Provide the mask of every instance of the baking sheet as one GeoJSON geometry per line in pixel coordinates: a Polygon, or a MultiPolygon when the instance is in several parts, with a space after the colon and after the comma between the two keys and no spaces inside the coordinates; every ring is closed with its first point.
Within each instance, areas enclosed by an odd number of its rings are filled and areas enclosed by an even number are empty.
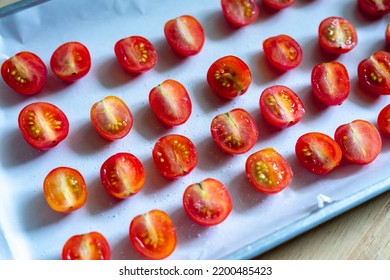
{"type": "Polygon", "coordinates": [[[69,85],[60,81],[49,71],[48,83],[42,92],[32,97],[24,97],[15,93],[0,80],[0,194],[0,259],[59,259],[63,244],[72,235],[95,230],[106,236],[112,248],[112,259],[143,259],[131,246],[128,239],[128,226],[134,216],[156,208],[166,211],[172,218],[178,233],[177,249],[168,259],[190,259],[249,258],[261,253],[346,210],[388,189],[390,148],[389,139],[384,138],[382,152],[372,165],[360,166],[343,163],[337,170],[325,176],[311,174],[300,166],[294,155],[294,143],[299,136],[310,131],[319,131],[332,135],[338,125],[362,118],[375,123],[377,113],[390,101],[388,96],[374,97],[359,89],[356,74],[357,63],[375,51],[385,48],[384,33],[389,17],[373,20],[365,19],[357,9],[355,1],[321,1],[299,0],[290,8],[277,12],[261,7],[260,17],[254,24],[240,29],[229,27],[222,15],[219,1],[201,0],[197,1],[151,0],[71,1],[53,0],[0,18],[0,59],[3,60],[22,50],[28,50],[37,54],[48,64],[52,52],[61,44],[68,41],[80,41],[89,48],[92,58],[92,68],[89,74],[80,81],[69,85]],[[70,123],[69,137],[52,151],[40,152],[30,148],[22,138],[17,127],[17,117],[21,108],[34,101],[47,101],[59,106],[68,116],[70,123]],[[228,219],[218,226],[205,228],[191,222],[181,207],[182,193],[187,186],[207,177],[214,177],[227,185],[232,196],[233,210],[228,219]],[[254,115],[260,131],[260,137],[255,147],[246,154],[233,156],[222,153],[211,140],[209,126],[213,116],[241,106],[254,115]],[[288,188],[276,195],[263,195],[253,189],[244,175],[245,160],[251,152],[270,146],[275,147],[292,165],[294,179],[288,188]],[[107,157],[122,150],[135,154],[144,164],[147,178],[143,190],[135,196],[123,201],[117,201],[106,194],[99,180],[100,166],[107,157]],[[86,179],[89,193],[86,205],[74,213],[63,215],[50,210],[42,194],[42,180],[51,169],[64,165],[78,169],[86,179]],[[177,180],[166,180],[155,169],[151,156],[152,147],[158,138],[169,133],[180,133],[190,138],[198,149],[199,165],[188,175],[177,180]],[[154,117],[147,100],[150,89],[168,78],[179,80],[187,89],[193,102],[193,113],[186,124],[172,129],[164,128],[154,117]],[[263,89],[273,84],[281,84],[291,87],[302,99],[306,108],[305,118],[295,126],[282,130],[275,130],[265,123],[258,108],[258,99],[263,89]],[[223,55],[237,55],[251,67],[253,81],[247,93],[232,101],[221,100],[209,89],[205,77],[210,64],[223,55]],[[89,122],[89,111],[93,103],[108,95],[117,95],[127,103],[134,115],[134,127],[125,139],[108,143],[97,135],[89,122]],[[311,95],[310,78],[311,69],[317,63],[332,60],[340,61],[347,67],[351,80],[351,94],[341,106],[326,108],[317,103],[311,95]],[[205,28],[206,42],[201,54],[184,59],[177,57],[168,46],[163,35],[163,26],[166,21],[183,14],[191,14],[199,20],[205,28]],[[119,39],[133,35],[147,37],[156,47],[159,57],[156,67],[150,71],[135,77],[124,72],[117,63],[112,48],[119,39]],[[357,27],[359,44],[352,52],[339,56],[329,56],[320,50],[317,41],[317,29],[320,21],[329,16],[343,16],[357,27]],[[262,49],[262,40],[281,33],[293,36],[303,48],[304,58],[299,67],[283,74],[274,71],[266,61],[262,49]]]}

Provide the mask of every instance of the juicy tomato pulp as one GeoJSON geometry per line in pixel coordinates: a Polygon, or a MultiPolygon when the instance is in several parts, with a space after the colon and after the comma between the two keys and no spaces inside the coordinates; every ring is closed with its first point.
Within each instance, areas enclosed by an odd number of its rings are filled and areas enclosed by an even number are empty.
{"type": "Polygon", "coordinates": [[[239,27],[245,26],[250,24],[254,22],[258,18],[259,14],[259,6],[255,0],[221,0],[222,11],[224,16],[226,20],[234,26],[239,27]]]}
{"type": "Polygon", "coordinates": [[[33,95],[41,91],[41,90],[46,83],[48,72],[45,63],[35,54],[30,52],[24,51],[16,54],[12,57],[3,62],[1,69],[1,74],[6,84],[18,93],[25,95],[33,95]]]}
{"type": "Polygon", "coordinates": [[[252,81],[252,75],[249,68],[247,64],[239,58],[234,56],[225,56],[215,61],[209,68],[207,75],[207,81],[212,90],[218,95],[224,98],[232,99],[245,93],[248,89],[252,81]]]}
{"type": "Polygon", "coordinates": [[[130,131],[132,127],[133,123],[133,118],[132,114],[130,110],[124,101],[118,97],[114,96],[108,96],[97,102],[93,105],[90,112],[90,116],[91,122],[96,131],[104,138],[108,140],[117,140],[122,138],[126,136],[130,131]]]}
{"type": "Polygon", "coordinates": [[[168,214],[160,210],[152,210],[144,214],[134,217],[130,224],[129,232],[129,236],[131,243],[138,253],[150,259],[162,259],[168,257],[175,249],[177,240],[175,228],[168,214]]]}
{"type": "Polygon", "coordinates": [[[110,156],[102,165],[100,171],[100,175],[101,181],[106,191],[112,196],[120,199],[124,199],[134,195],[138,193],[142,188],[144,184],[145,180],[145,174],[144,169],[142,164],[137,157],[132,154],[123,152],[110,156]]]}
{"type": "Polygon", "coordinates": [[[210,127],[212,138],[218,147],[223,151],[230,154],[241,154],[248,151],[256,144],[259,133],[256,123],[252,116],[245,110],[241,108],[237,108],[228,112],[217,115],[212,121],[210,127]]]}
{"type": "Polygon", "coordinates": [[[153,112],[160,121],[167,126],[175,126],[180,125],[186,122],[190,116],[192,111],[192,105],[190,97],[185,87],[180,83],[174,80],[168,79],[152,89],[149,94],[149,102],[153,112]]]}
{"type": "Polygon", "coordinates": [[[305,113],[305,109],[303,104],[301,100],[297,94],[289,88],[285,86],[279,85],[275,85],[265,89],[261,94],[259,102],[260,110],[264,118],[272,125],[279,128],[285,128],[293,125],[300,121],[303,117],[305,113]]]}
{"type": "Polygon", "coordinates": [[[334,139],[327,135],[319,132],[309,132],[299,137],[296,143],[295,150],[296,155],[300,163],[308,170],[316,174],[326,174],[330,172],[336,168],[340,164],[342,157],[342,152],[340,147],[334,139]]]}
{"type": "Polygon", "coordinates": [[[164,33],[167,41],[170,46],[174,51],[180,55],[185,57],[189,56],[194,55],[200,52],[203,47],[205,40],[205,35],[203,27],[197,19],[190,15],[182,15],[165,23],[164,28],[164,33]]]}
{"type": "Polygon", "coordinates": [[[184,192],[183,197],[183,206],[185,211],[190,218],[192,220],[198,224],[205,226],[211,226],[219,224],[227,218],[232,209],[232,201],[228,190],[224,184],[213,178],[208,178],[200,182],[189,186],[188,186],[184,192]]]}
{"type": "Polygon", "coordinates": [[[390,104],[389,104],[382,109],[378,115],[377,122],[379,128],[385,135],[390,136],[390,104]]]}
{"type": "Polygon", "coordinates": [[[345,19],[340,17],[328,17],[321,22],[318,29],[318,36],[320,47],[324,50],[330,53],[339,54],[345,53],[350,51],[355,48],[358,42],[358,39],[355,27],[352,23],[345,19]]]}
{"type": "Polygon", "coordinates": [[[105,237],[99,232],[89,232],[87,233],[73,236],[69,238],[63,246],[62,255],[63,260],[110,260],[111,250],[109,244],[105,237]]]}
{"type": "Polygon", "coordinates": [[[315,96],[323,103],[328,106],[339,105],[346,100],[349,94],[350,90],[350,81],[347,69],[342,63],[334,61],[331,62],[321,63],[314,66],[312,70],[311,77],[311,84],[312,90],[315,96]]]}
{"type": "Polygon", "coordinates": [[[152,154],[155,164],[160,173],[165,177],[171,179],[186,175],[190,173],[194,169],[197,164],[198,158],[196,149],[193,143],[186,137],[181,135],[175,134],[171,134],[162,137],[157,141],[153,149],[152,154]]]}
{"type": "Polygon", "coordinates": [[[290,165],[285,158],[274,149],[272,148],[265,148],[254,153],[249,156],[246,161],[246,175],[253,187],[260,192],[267,194],[273,194],[281,191],[289,185],[293,177],[293,173],[290,165]]]}
{"type": "Polygon", "coordinates": [[[59,108],[52,104],[44,102],[36,102],[28,105],[21,110],[18,119],[19,128],[26,142],[34,148],[41,150],[47,150],[53,148],[67,137],[69,130],[69,123],[66,116],[59,108]]]}
{"type": "Polygon", "coordinates": [[[359,0],[357,1],[359,9],[365,14],[369,16],[376,17],[380,17],[385,15],[390,12],[390,0],[359,0]]]}
{"type": "Polygon", "coordinates": [[[76,210],[81,208],[85,204],[87,196],[87,189],[85,181],[83,177],[80,172],[75,169],[67,167],[58,167],[49,172],[49,174],[45,177],[43,185],[44,196],[45,196],[47,202],[52,209],[58,212],[64,213],[68,213],[76,210]]]}
{"type": "Polygon", "coordinates": [[[295,3],[296,0],[263,0],[263,3],[269,7],[270,7],[276,10],[280,10],[291,6],[295,3]]]}
{"type": "Polygon", "coordinates": [[[349,123],[341,125],[336,129],[335,134],[335,139],[341,148],[344,158],[350,162],[362,165],[370,163],[379,155],[382,146],[382,142],[381,137],[379,132],[375,126],[369,122],[364,120],[355,120],[349,123]]]}
{"type": "Polygon", "coordinates": [[[91,57],[89,51],[86,46],[78,42],[67,42],[57,48],[53,53],[50,60],[50,66],[54,74],[62,80],[71,82],[79,79],[85,76],[90,71],[91,65],[91,57]]]}
{"type": "Polygon", "coordinates": [[[383,51],[378,51],[371,55],[370,57],[363,60],[359,63],[357,71],[358,71],[358,79],[360,84],[362,88],[372,93],[380,95],[390,95],[390,53],[383,51]]]}
{"type": "Polygon", "coordinates": [[[114,51],[118,62],[124,69],[132,73],[141,73],[149,70],[154,67],[157,62],[158,58],[157,53],[153,45],[150,41],[143,37],[139,36],[130,36],[117,41],[114,47],[114,51]]]}
{"type": "Polygon", "coordinates": [[[263,49],[266,57],[270,64],[281,71],[285,71],[290,70],[297,67],[301,63],[303,55],[302,50],[298,42],[291,37],[283,34],[267,38],[263,43],[263,49]]]}

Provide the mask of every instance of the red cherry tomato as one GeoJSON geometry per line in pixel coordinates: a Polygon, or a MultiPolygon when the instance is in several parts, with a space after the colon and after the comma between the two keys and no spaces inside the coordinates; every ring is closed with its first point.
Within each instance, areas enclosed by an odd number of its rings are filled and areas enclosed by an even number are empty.
{"type": "Polygon", "coordinates": [[[203,47],[205,40],[205,35],[204,30],[200,22],[194,17],[190,15],[183,15],[173,19],[167,21],[164,26],[164,33],[167,41],[171,48],[178,54],[185,57],[195,55],[199,53],[203,47]]]}
{"type": "Polygon", "coordinates": [[[150,259],[163,259],[169,256],[175,249],[177,240],[175,227],[168,214],[160,210],[152,210],[144,214],[136,216],[130,223],[129,236],[131,243],[138,253],[150,259]]]}
{"type": "Polygon", "coordinates": [[[260,192],[267,194],[272,194],[280,192],[289,185],[293,177],[293,173],[290,165],[285,158],[274,149],[272,148],[265,148],[254,153],[249,156],[246,161],[246,175],[253,187],[260,192]]]}
{"type": "Polygon", "coordinates": [[[190,116],[192,111],[192,105],[190,97],[185,87],[179,82],[174,80],[168,79],[152,89],[149,94],[149,102],[153,112],[160,121],[167,126],[175,126],[180,125],[186,122],[190,116]]]}
{"type": "Polygon", "coordinates": [[[145,174],[144,169],[142,164],[137,157],[132,154],[123,152],[122,153],[118,153],[111,156],[102,164],[100,171],[100,175],[101,181],[106,191],[112,196],[120,199],[124,199],[134,195],[138,193],[142,188],[144,184],[145,180],[145,174]]]}
{"type": "Polygon", "coordinates": [[[158,170],[164,177],[173,179],[179,177],[184,176],[188,174],[194,169],[197,164],[198,158],[196,149],[194,145],[191,140],[186,137],[182,135],[174,134],[170,134],[160,138],[156,143],[153,149],[152,153],[153,159],[158,170]]]}
{"type": "Polygon", "coordinates": [[[335,140],[329,136],[325,134],[318,132],[309,132],[299,137],[296,143],[295,150],[296,155],[300,163],[308,170],[316,174],[322,175],[323,174],[327,174],[336,168],[340,163],[342,159],[342,153],[341,149],[335,140]]]}
{"type": "Polygon", "coordinates": [[[234,26],[239,27],[245,26],[255,22],[259,15],[259,8],[258,3],[254,0],[221,0],[221,5],[223,14],[226,20],[234,26]]]}
{"type": "Polygon", "coordinates": [[[228,99],[232,99],[245,93],[248,89],[252,81],[252,75],[250,70],[247,64],[239,58],[235,56],[225,56],[215,61],[209,68],[207,75],[207,81],[212,90],[218,95],[224,98],[228,99]]]}
{"type": "Polygon", "coordinates": [[[293,125],[300,121],[303,117],[305,113],[305,109],[303,104],[301,100],[297,94],[289,88],[285,86],[279,85],[275,85],[267,88],[261,94],[259,102],[260,110],[264,118],[272,125],[279,128],[285,128],[293,125]]]}
{"type": "Polygon", "coordinates": [[[18,117],[18,125],[23,137],[29,145],[39,150],[47,150],[53,148],[61,142],[67,137],[69,130],[69,122],[64,112],[54,105],[46,102],[36,102],[28,105],[21,110],[18,117]]]}
{"type": "Polygon", "coordinates": [[[390,104],[389,104],[382,109],[378,115],[377,122],[379,128],[381,132],[383,132],[385,135],[390,136],[390,104]]]}
{"type": "Polygon", "coordinates": [[[276,10],[280,10],[291,6],[295,3],[296,0],[263,0],[263,3],[269,7],[270,7],[276,10]]]}
{"type": "Polygon", "coordinates": [[[143,37],[139,36],[130,36],[117,41],[114,47],[114,51],[117,59],[120,65],[126,70],[132,73],[142,73],[147,71],[153,68],[157,62],[158,58],[157,53],[153,45],[150,41],[143,37]]]}
{"type": "Polygon", "coordinates": [[[387,25],[385,32],[385,41],[387,46],[390,47],[390,21],[387,25]]]}
{"type": "Polygon", "coordinates": [[[291,37],[283,34],[267,38],[263,43],[263,49],[266,57],[270,64],[281,71],[285,71],[290,70],[297,67],[301,63],[303,55],[301,47],[298,42],[291,37]]]}
{"type": "Polygon", "coordinates": [[[349,123],[341,125],[336,129],[335,134],[335,139],[341,148],[344,158],[350,162],[357,164],[364,165],[372,162],[379,154],[382,146],[382,142],[381,137],[379,132],[375,126],[369,122],[364,120],[355,120],[349,123]]]}
{"type": "Polygon", "coordinates": [[[79,171],[75,169],[67,167],[57,167],[48,173],[44,180],[43,187],[44,195],[49,206],[54,210],[58,212],[64,213],[68,213],[79,209],[85,204],[87,196],[87,189],[85,181],[83,177],[79,171]]]}
{"type": "Polygon", "coordinates": [[[18,93],[25,95],[32,95],[36,94],[41,91],[41,90],[46,83],[47,77],[47,69],[45,63],[35,54],[27,51],[23,51],[16,54],[12,57],[3,62],[1,66],[1,74],[6,84],[18,93]]]}
{"type": "Polygon", "coordinates": [[[107,96],[93,105],[90,112],[90,116],[91,122],[96,131],[104,138],[108,140],[116,140],[121,139],[127,135],[130,131],[132,127],[133,123],[133,118],[132,114],[130,110],[124,101],[118,97],[114,96],[107,96]]]}
{"type": "Polygon", "coordinates": [[[228,216],[232,209],[232,201],[228,190],[226,186],[217,180],[212,178],[208,178],[200,182],[189,186],[188,186],[184,192],[183,197],[183,206],[186,213],[192,221],[203,226],[212,226],[222,223],[228,216]]]}
{"type": "Polygon", "coordinates": [[[314,66],[311,73],[311,84],[312,90],[315,96],[324,104],[328,106],[339,105],[346,100],[349,94],[350,90],[350,81],[347,69],[342,63],[334,61],[331,62],[321,63],[314,66]]]}
{"type": "Polygon", "coordinates": [[[350,51],[355,48],[358,42],[358,39],[355,27],[352,23],[345,19],[340,17],[328,17],[323,20],[320,24],[318,30],[318,34],[319,44],[321,48],[327,52],[335,54],[342,54],[350,51]]]}
{"type": "Polygon", "coordinates": [[[242,154],[248,151],[256,144],[259,133],[256,123],[252,116],[245,110],[241,108],[237,108],[228,112],[217,115],[212,121],[210,128],[212,138],[218,147],[223,151],[230,154],[242,154]]]}
{"type": "Polygon", "coordinates": [[[371,17],[380,17],[385,15],[390,12],[390,0],[357,0],[358,6],[360,10],[361,11],[365,14],[371,17]]]}
{"type": "Polygon", "coordinates": [[[79,42],[67,42],[57,48],[53,53],[50,60],[50,66],[54,74],[59,78],[65,81],[69,81],[70,82],[75,81],[85,76],[90,71],[91,65],[91,57],[89,51],[86,46],[85,46],[79,42]]]}
{"type": "Polygon", "coordinates": [[[383,51],[377,51],[368,58],[361,61],[358,66],[358,77],[359,83],[363,89],[375,94],[382,95],[390,95],[390,53],[383,51]]]}

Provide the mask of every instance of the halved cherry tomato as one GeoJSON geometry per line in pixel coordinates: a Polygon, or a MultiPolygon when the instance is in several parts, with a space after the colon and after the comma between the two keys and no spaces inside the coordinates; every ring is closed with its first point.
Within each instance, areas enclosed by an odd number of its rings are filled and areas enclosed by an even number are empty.
{"type": "Polygon", "coordinates": [[[203,47],[205,40],[205,35],[204,30],[200,22],[194,17],[190,15],[183,15],[173,19],[167,21],[164,26],[164,33],[167,41],[170,46],[174,51],[180,55],[185,57],[194,55],[199,53],[203,47]]]}
{"type": "Polygon", "coordinates": [[[378,115],[377,122],[379,128],[381,132],[383,132],[385,135],[390,136],[390,104],[389,104],[383,108],[378,115]]]}
{"type": "Polygon", "coordinates": [[[218,147],[223,151],[230,154],[242,154],[248,151],[256,144],[259,133],[256,123],[252,116],[245,110],[241,108],[236,108],[228,112],[217,115],[211,122],[210,129],[212,138],[218,147]]]}
{"type": "Polygon", "coordinates": [[[293,125],[300,121],[303,117],[305,113],[305,109],[303,103],[299,97],[294,91],[287,87],[282,85],[276,85],[266,88],[262,93],[259,102],[260,110],[264,118],[272,125],[279,128],[285,128],[293,125]]]}
{"type": "Polygon", "coordinates": [[[318,30],[318,38],[320,47],[327,52],[335,54],[342,54],[350,51],[357,46],[358,40],[356,30],[353,24],[347,20],[341,17],[336,17],[332,16],[324,19],[320,24],[318,30]]]}
{"type": "Polygon", "coordinates": [[[106,238],[99,232],[94,231],[86,233],[72,236],[66,242],[63,247],[62,254],[62,259],[65,260],[109,260],[111,255],[111,251],[110,246],[106,238]]]}
{"type": "Polygon", "coordinates": [[[200,182],[189,186],[188,186],[184,192],[183,197],[183,206],[186,213],[190,219],[199,224],[205,226],[212,226],[222,223],[228,216],[232,209],[232,201],[227,187],[218,180],[212,178],[208,178],[200,182]]]}
{"type": "Polygon", "coordinates": [[[295,3],[296,0],[263,0],[263,3],[269,7],[270,7],[276,10],[280,10],[291,6],[295,3]]]}
{"type": "Polygon", "coordinates": [[[57,167],[48,173],[44,180],[43,185],[44,196],[45,196],[47,202],[52,209],[58,212],[67,213],[80,209],[85,204],[87,196],[87,187],[84,178],[78,170],[68,167],[57,167]]]}
{"type": "Polygon", "coordinates": [[[24,107],[19,114],[18,121],[19,128],[26,142],[34,148],[41,150],[47,150],[53,148],[61,142],[67,137],[69,130],[69,123],[65,113],[56,106],[52,104],[44,102],[35,102],[24,107]]]}
{"type": "Polygon", "coordinates": [[[390,21],[389,21],[386,27],[385,32],[385,41],[388,47],[390,47],[390,21]]]}
{"type": "Polygon", "coordinates": [[[70,82],[75,81],[85,76],[90,71],[91,65],[91,57],[88,48],[84,45],[79,42],[67,42],[58,47],[53,53],[50,60],[50,66],[54,74],[59,78],[65,81],[69,81],[70,82]]]}
{"type": "Polygon", "coordinates": [[[114,96],[107,96],[93,105],[90,112],[90,116],[91,122],[93,126],[100,135],[104,138],[108,140],[116,140],[121,139],[127,135],[130,131],[132,127],[133,123],[133,118],[132,114],[130,110],[124,101],[118,97],[114,96]]]}
{"type": "Polygon", "coordinates": [[[224,16],[226,20],[234,26],[239,27],[245,26],[255,22],[259,15],[259,8],[258,3],[254,0],[221,0],[222,11],[224,16]]]}
{"type": "Polygon", "coordinates": [[[131,243],[138,253],[150,259],[163,259],[169,256],[175,249],[177,240],[175,227],[168,214],[164,211],[155,209],[141,215],[134,217],[130,224],[129,231],[129,236],[131,243]]]}
{"type": "Polygon", "coordinates": [[[317,98],[323,103],[328,106],[339,105],[346,100],[349,94],[350,90],[350,81],[347,69],[341,62],[332,61],[318,64],[313,67],[311,74],[311,83],[312,91],[317,98]]]}
{"type": "Polygon", "coordinates": [[[297,67],[301,63],[303,56],[302,49],[298,42],[291,37],[287,35],[283,34],[267,38],[263,43],[263,49],[266,57],[270,64],[281,71],[285,71],[290,70],[297,67]]]}
{"type": "Polygon", "coordinates": [[[368,58],[365,59],[360,62],[357,69],[358,73],[358,77],[359,83],[363,89],[375,94],[382,95],[390,95],[390,53],[385,51],[377,51],[368,58]]]}
{"type": "Polygon", "coordinates": [[[156,143],[153,149],[152,154],[154,161],[156,166],[159,171],[164,177],[173,179],[182,176],[189,174],[193,170],[197,164],[198,158],[196,149],[194,145],[191,140],[186,137],[182,135],[174,134],[170,134],[160,138],[156,143]]]}
{"type": "Polygon", "coordinates": [[[361,11],[365,14],[372,17],[380,17],[385,15],[390,12],[390,0],[357,0],[358,6],[361,11]]]}
{"type": "Polygon", "coordinates": [[[192,111],[192,105],[190,97],[185,87],[179,82],[175,80],[168,79],[152,89],[149,94],[149,102],[153,112],[160,121],[167,126],[175,126],[180,125],[186,122],[190,116],[192,111]]]}
{"type": "Polygon", "coordinates": [[[153,45],[150,41],[143,37],[139,36],[130,36],[117,41],[114,47],[114,51],[117,59],[120,65],[126,70],[132,73],[140,73],[145,72],[153,68],[157,62],[158,58],[157,53],[153,45]]]}
{"type": "Polygon", "coordinates": [[[342,151],[344,158],[350,162],[357,164],[364,165],[372,162],[379,154],[382,146],[382,142],[380,134],[376,127],[368,121],[358,119],[346,124],[341,125],[336,129],[335,134],[335,140],[339,145],[342,151]]]}
{"type": "Polygon", "coordinates": [[[290,165],[284,157],[273,148],[265,148],[254,153],[249,156],[246,161],[246,175],[250,182],[256,190],[266,194],[272,194],[280,192],[289,185],[293,177],[293,173],[290,165]]]}
{"type": "Polygon", "coordinates": [[[36,94],[41,91],[41,90],[46,83],[48,73],[45,63],[35,54],[27,51],[23,51],[16,54],[12,57],[3,62],[1,69],[1,73],[5,83],[18,93],[25,95],[32,95],[36,94]]]}
{"type": "Polygon", "coordinates": [[[106,191],[112,196],[120,199],[124,199],[134,195],[138,193],[142,188],[144,184],[145,180],[145,174],[144,169],[142,164],[137,157],[129,153],[122,152],[113,155],[108,158],[102,165],[100,171],[100,175],[101,181],[106,191]]]}
{"type": "Polygon", "coordinates": [[[207,81],[212,90],[218,95],[228,99],[232,99],[236,97],[244,94],[248,89],[252,81],[252,75],[250,70],[247,64],[239,58],[235,56],[226,56],[217,60],[211,64],[207,73],[207,81]]]}
{"type": "Polygon", "coordinates": [[[323,133],[319,132],[309,132],[299,137],[296,143],[295,148],[295,152],[298,159],[301,164],[308,170],[316,174],[322,175],[327,174],[336,168],[340,163],[342,159],[342,152],[340,147],[334,139],[327,135],[323,133]]]}

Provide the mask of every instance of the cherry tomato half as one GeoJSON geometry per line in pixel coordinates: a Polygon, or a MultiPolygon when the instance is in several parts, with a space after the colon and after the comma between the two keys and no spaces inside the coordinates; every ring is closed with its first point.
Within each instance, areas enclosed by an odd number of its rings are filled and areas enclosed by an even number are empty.
{"type": "Polygon", "coordinates": [[[263,3],[269,7],[270,7],[276,10],[280,10],[291,6],[295,3],[296,0],[263,0],[263,3]]]}
{"type": "Polygon", "coordinates": [[[375,126],[369,122],[364,120],[355,120],[349,123],[341,125],[336,129],[335,134],[335,140],[339,145],[342,151],[344,158],[350,162],[362,165],[370,163],[379,155],[382,146],[382,142],[381,137],[379,132],[375,126]]]}
{"type": "Polygon", "coordinates": [[[43,187],[44,195],[49,206],[54,210],[58,212],[64,213],[68,213],[79,209],[85,204],[87,196],[87,189],[85,181],[83,177],[79,171],[75,169],[68,167],[57,167],[48,173],[44,180],[43,187]]]}
{"type": "Polygon", "coordinates": [[[255,22],[259,15],[259,8],[258,3],[254,0],[221,0],[221,5],[223,14],[226,20],[234,26],[239,27],[245,26],[255,22]]]}
{"type": "Polygon", "coordinates": [[[390,47],[390,21],[389,21],[386,27],[385,32],[385,41],[387,46],[390,47]]]}
{"type": "Polygon", "coordinates": [[[140,73],[145,72],[153,68],[157,62],[158,58],[157,53],[153,45],[150,41],[143,37],[139,36],[130,36],[117,41],[114,47],[114,51],[118,62],[124,69],[132,73],[140,73]]]}
{"type": "Polygon", "coordinates": [[[207,81],[212,90],[218,95],[224,98],[228,99],[232,99],[245,93],[248,89],[252,81],[252,75],[250,70],[247,64],[239,58],[235,56],[226,56],[217,60],[211,64],[207,73],[207,81]]]}
{"type": "Polygon", "coordinates": [[[23,51],[16,54],[12,57],[3,62],[1,66],[1,74],[6,84],[18,93],[25,95],[32,95],[36,94],[41,91],[41,90],[46,83],[48,73],[45,63],[35,54],[27,51],[23,51]]]}
{"type": "Polygon", "coordinates": [[[155,209],[141,215],[134,217],[130,224],[129,231],[129,236],[131,243],[138,253],[150,259],[163,259],[169,256],[175,249],[177,240],[175,228],[168,214],[163,211],[155,209]]]}
{"type": "Polygon", "coordinates": [[[89,51],[86,46],[85,46],[79,42],[67,42],[58,47],[53,53],[50,60],[50,66],[54,74],[59,78],[65,81],[69,81],[70,82],[75,81],[85,76],[90,71],[91,65],[91,57],[89,51]]]}
{"type": "Polygon", "coordinates": [[[256,123],[252,116],[245,110],[241,108],[236,108],[228,112],[217,115],[211,122],[210,129],[212,138],[218,147],[223,151],[230,154],[242,154],[248,151],[256,144],[259,133],[256,123]]]}
{"type": "Polygon", "coordinates": [[[69,122],[64,112],[54,105],[46,102],[35,102],[24,107],[19,114],[18,121],[19,128],[26,142],[34,148],[41,150],[47,150],[53,148],[61,142],[67,137],[69,130],[69,122]]]}
{"type": "Polygon", "coordinates": [[[212,226],[222,223],[228,216],[232,209],[232,201],[227,187],[218,180],[212,178],[208,178],[200,182],[189,186],[188,186],[184,192],[183,197],[183,206],[186,213],[194,222],[203,226],[212,226]]]}
{"type": "Polygon", "coordinates": [[[130,110],[124,101],[118,97],[114,96],[107,96],[93,105],[90,112],[90,116],[91,122],[96,131],[104,138],[108,140],[116,140],[121,139],[127,135],[130,131],[132,127],[133,123],[133,118],[132,114],[130,110]]]}
{"type": "Polygon", "coordinates": [[[67,240],[63,247],[62,254],[62,260],[110,260],[111,251],[110,246],[107,240],[101,233],[93,231],[94,232],[90,232],[78,235],[74,235],[67,240]]]}
{"type": "Polygon", "coordinates": [[[383,132],[385,135],[390,136],[390,104],[389,104],[383,108],[378,115],[377,122],[379,128],[381,132],[383,132]]]}
{"type": "Polygon", "coordinates": [[[365,14],[372,17],[380,17],[385,15],[390,12],[390,0],[357,0],[358,6],[360,10],[361,11],[365,14]]]}
{"type": "Polygon", "coordinates": [[[261,94],[259,102],[260,110],[264,118],[272,125],[279,128],[285,128],[293,125],[300,121],[303,117],[305,113],[305,109],[303,104],[301,100],[297,94],[289,88],[285,86],[279,85],[275,85],[267,88],[261,94]]]}
{"type": "Polygon", "coordinates": [[[120,199],[124,199],[134,195],[138,193],[142,188],[144,184],[145,180],[145,174],[144,169],[142,164],[137,157],[132,154],[123,152],[122,153],[118,153],[111,156],[102,164],[100,171],[100,175],[101,181],[106,191],[112,196],[120,199]]]}

